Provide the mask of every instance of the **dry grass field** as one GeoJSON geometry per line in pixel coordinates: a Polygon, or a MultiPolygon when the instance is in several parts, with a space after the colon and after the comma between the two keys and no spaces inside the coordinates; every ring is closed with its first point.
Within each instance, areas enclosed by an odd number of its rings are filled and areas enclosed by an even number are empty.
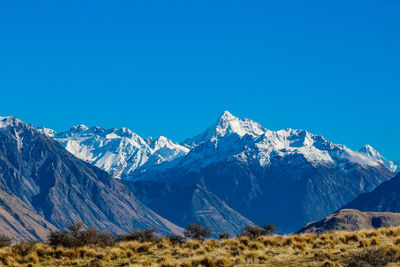
{"type": "Polygon", "coordinates": [[[341,266],[400,266],[400,237],[400,228],[383,228],[376,230],[353,232],[337,232],[327,233],[320,236],[308,234],[281,236],[261,236],[252,240],[248,237],[238,237],[222,240],[208,239],[203,242],[194,240],[190,240],[175,244],[167,239],[162,239],[152,242],[143,242],[133,241],[119,242],[107,247],[89,246],[70,248],[50,246],[42,243],[24,242],[0,248],[0,263],[4,266],[341,266]]]}

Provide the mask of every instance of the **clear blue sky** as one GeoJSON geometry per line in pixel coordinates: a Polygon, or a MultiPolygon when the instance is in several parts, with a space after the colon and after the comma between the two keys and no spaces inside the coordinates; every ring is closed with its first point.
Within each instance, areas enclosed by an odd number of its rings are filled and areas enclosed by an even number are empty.
{"type": "Polygon", "coordinates": [[[199,133],[216,120],[219,114],[227,109],[237,116],[251,118],[270,129],[299,128],[323,135],[330,140],[356,149],[368,142],[389,159],[400,159],[400,0],[287,1],[283,0],[231,1],[108,1],[102,0],[80,1],[36,1],[0,0],[0,112],[2,116],[13,115],[33,124],[45,126],[60,131],[79,123],[109,127],[128,127],[144,137],[164,135],[178,141],[199,133]]]}

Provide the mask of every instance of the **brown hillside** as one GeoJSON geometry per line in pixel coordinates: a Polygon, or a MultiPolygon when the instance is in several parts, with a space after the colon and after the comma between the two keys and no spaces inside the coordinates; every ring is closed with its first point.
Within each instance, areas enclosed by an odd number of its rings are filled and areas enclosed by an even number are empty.
{"type": "Polygon", "coordinates": [[[321,221],[313,222],[307,224],[297,233],[313,233],[320,234],[324,232],[341,230],[346,231],[356,231],[366,229],[374,229],[382,227],[400,226],[400,213],[382,212],[362,212],[358,210],[352,209],[343,209],[338,212],[328,216],[321,221]]]}

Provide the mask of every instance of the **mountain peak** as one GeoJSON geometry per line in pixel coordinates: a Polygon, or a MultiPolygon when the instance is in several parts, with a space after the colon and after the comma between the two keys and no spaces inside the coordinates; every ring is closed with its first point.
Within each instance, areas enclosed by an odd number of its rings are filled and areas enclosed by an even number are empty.
{"type": "Polygon", "coordinates": [[[70,132],[77,133],[85,131],[89,129],[86,125],[80,124],[82,125],[77,125],[73,126],[70,128],[70,132]]]}
{"type": "Polygon", "coordinates": [[[56,133],[56,131],[55,131],[52,129],[51,129],[44,127],[38,127],[37,130],[43,134],[44,134],[50,137],[54,137],[56,133]]]}
{"type": "Polygon", "coordinates": [[[225,111],[220,117],[216,124],[211,128],[215,128],[215,134],[222,137],[227,134],[234,133],[242,137],[247,134],[254,136],[258,136],[264,134],[265,130],[261,125],[249,119],[240,119],[232,115],[229,111],[225,111]]]}
{"type": "Polygon", "coordinates": [[[255,137],[260,136],[265,133],[266,129],[256,122],[249,119],[241,119],[233,115],[228,111],[224,111],[213,125],[208,128],[201,134],[189,139],[185,140],[184,144],[188,147],[193,147],[199,144],[209,140],[213,140],[227,136],[233,134],[239,135],[241,137],[248,135],[255,137]]]}
{"type": "Polygon", "coordinates": [[[22,121],[16,117],[12,116],[7,116],[5,117],[0,117],[0,129],[2,128],[6,128],[10,127],[14,128],[15,127],[24,127],[29,129],[33,129],[34,127],[30,124],[26,123],[22,121]]]}
{"type": "Polygon", "coordinates": [[[128,128],[124,127],[121,128],[116,130],[115,133],[122,137],[128,137],[137,136],[137,134],[132,131],[128,128]]]}
{"type": "Polygon", "coordinates": [[[0,128],[4,128],[10,125],[15,125],[19,123],[22,123],[22,121],[21,121],[17,118],[13,116],[8,116],[4,117],[0,117],[0,128]]]}
{"type": "Polygon", "coordinates": [[[357,151],[363,154],[378,160],[383,160],[383,156],[376,150],[371,146],[367,144],[357,151]]]}
{"type": "Polygon", "coordinates": [[[238,119],[237,117],[233,116],[230,112],[226,110],[227,111],[225,111],[220,115],[219,120],[220,121],[228,121],[236,119],[238,119]]]}
{"type": "Polygon", "coordinates": [[[166,161],[171,161],[176,158],[186,155],[189,151],[189,149],[170,140],[163,136],[156,138],[149,137],[145,140],[140,136],[128,128],[124,127],[120,128],[112,128],[106,129],[96,126],[89,129],[84,125],[76,125],[69,131],[56,134],[54,138],[71,153],[77,157],[98,167],[108,172],[117,178],[125,178],[131,176],[139,167],[144,168],[150,167],[166,161]]]}
{"type": "Polygon", "coordinates": [[[359,152],[368,152],[372,154],[376,154],[377,153],[379,154],[373,147],[368,144],[364,145],[361,149],[360,147],[359,152]]]}
{"type": "Polygon", "coordinates": [[[399,172],[400,170],[400,164],[397,162],[390,161],[385,159],[380,153],[371,146],[367,144],[357,151],[362,154],[363,154],[372,159],[373,159],[382,164],[391,171],[394,172],[399,172]]]}

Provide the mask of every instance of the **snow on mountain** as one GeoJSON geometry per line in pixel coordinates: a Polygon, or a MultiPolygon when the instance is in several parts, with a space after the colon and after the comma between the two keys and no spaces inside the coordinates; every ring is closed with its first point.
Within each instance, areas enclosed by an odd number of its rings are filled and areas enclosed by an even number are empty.
{"type": "Polygon", "coordinates": [[[358,152],[359,152],[367,156],[368,157],[373,159],[380,163],[393,172],[397,173],[400,172],[400,162],[396,162],[387,160],[377,151],[372,147],[369,145],[365,145],[365,146],[361,148],[358,152]]]}
{"type": "MultiPolygon", "coordinates": [[[[12,116],[9,116],[5,117],[0,117],[0,128],[14,127],[23,124],[23,122],[17,118],[12,116]]],[[[32,127],[33,126],[26,124],[30,127],[32,127]]]]}
{"type": "Polygon", "coordinates": [[[0,128],[4,128],[8,126],[9,125],[10,121],[9,122],[10,117],[0,117],[0,128]]]}
{"type": "MultiPolygon", "coordinates": [[[[166,210],[162,204],[168,199],[179,197],[180,193],[171,189],[172,184],[182,187],[188,199],[196,195],[189,189],[199,185],[217,199],[212,205],[219,212],[206,218],[197,218],[198,222],[215,218],[223,214],[230,218],[233,213],[227,211],[222,203],[245,218],[259,224],[272,220],[280,227],[282,232],[289,232],[295,230],[308,221],[321,219],[344,205],[361,193],[368,192],[393,177],[393,172],[387,168],[387,162],[371,149],[359,151],[352,150],[343,145],[334,144],[323,137],[303,130],[284,129],[277,131],[269,130],[251,120],[238,118],[225,111],[214,124],[202,133],[178,145],[165,137],[143,139],[128,129],[104,129],[97,127],[89,128],[83,125],[76,126],[67,132],[54,134],[54,138],[75,155],[109,172],[115,177],[131,180],[124,182],[133,184],[133,188],[144,194],[138,194],[141,201],[152,206],[156,211],[161,213],[166,210]],[[161,184],[162,192],[152,189],[155,184],[161,184]]],[[[184,217],[208,209],[206,203],[196,202],[190,208],[185,201],[181,207],[175,205],[168,216],[175,219],[180,218],[179,223],[185,222],[184,217]]],[[[219,219],[213,222],[214,228],[222,223],[219,219]]],[[[234,229],[231,223],[227,229],[234,229]]]]}
{"type": "Polygon", "coordinates": [[[89,227],[95,227],[100,230],[115,233],[131,232],[136,229],[156,228],[162,233],[181,233],[182,229],[156,214],[127,191],[126,187],[106,172],[84,162],[71,154],[54,140],[36,130],[32,125],[24,123],[14,117],[0,118],[0,210],[2,231],[9,229],[10,234],[18,230],[17,236],[35,239],[48,237],[48,230],[65,229],[70,222],[81,221],[89,227]]]}
{"type": "Polygon", "coordinates": [[[175,165],[186,166],[191,169],[197,169],[210,163],[220,161],[230,157],[245,160],[257,160],[261,166],[268,166],[272,161],[285,156],[299,156],[304,158],[309,162],[315,165],[322,164],[330,164],[340,166],[344,166],[347,162],[356,163],[365,168],[372,166],[377,166],[381,164],[393,172],[400,172],[400,164],[385,159],[369,145],[355,152],[343,145],[338,145],[328,141],[324,137],[301,130],[285,129],[277,131],[272,131],[249,119],[241,119],[234,116],[226,110],[216,122],[202,133],[186,140],[181,144],[175,143],[163,136],[156,138],[151,137],[144,139],[127,128],[115,129],[105,129],[98,127],[89,128],[84,125],[73,126],[68,132],[56,133],[50,129],[40,128],[42,132],[52,137],[62,144],[67,150],[79,158],[84,160],[111,173],[116,178],[128,178],[152,169],[162,169],[169,168],[175,165]]]}
{"type": "Polygon", "coordinates": [[[334,164],[341,166],[347,162],[356,163],[364,167],[383,165],[393,172],[398,168],[393,162],[386,160],[377,152],[370,147],[375,152],[354,151],[343,145],[339,145],[328,141],[322,136],[316,135],[303,130],[284,129],[277,131],[273,131],[266,129],[259,124],[249,119],[240,119],[225,111],[216,122],[203,133],[194,137],[184,141],[184,145],[191,148],[191,152],[178,163],[181,165],[192,165],[198,168],[206,165],[211,162],[223,160],[227,157],[233,157],[245,160],[249,159],[258,161],[261,166],[268,166],[274,159],[294,155],[299,155],[303,157],[309,162],[316,165],[321,164],[334,164]]]}
{"type": "Polygon", "coordinates": [[[47,128],[43,127],[38,127],[37,130],[42,133],[50,137],[54,137],[54,136],[56,133],[57,132],[52,129],[47,128]]]}
{"type": "MultiPolygon", "coordinates": [[[[275,222],[282,233],[287,233],[298,229],[307,222],[321,219],[344,205],[361,193],[368,192],[393,177],[393,173],[373,157],[328,141],[324,137],[301,130],[285,129],[277,131],[272,131],[249,119],[240,119],[225,111],[216,122],[202,133],[185,141],[184,145],[191,148],[190,152],[185,156],[166,164],[162,164],[132,177],[136,188],[153,183],[177,184],[187,187],[198,184],[217,197],[243,216],[255,223],[260,224],[270,221],[275,222]]],[[[176,214],[181,214],[185,211],[177,210],[176,214]]]]}
{"type": "Polygon", "coordinates": [[[206,141],[213,141],[225,136],[233,133],[239,135],[241,138],[245,135],[249,135],[255,137],[262,135],[266,130],[259,124],[249,119],[240,119],[232,115],[229,111],[225,111],[220,117],[218,121],[216,122],[203,133],[192,138],[190,138],[184,141],[185,146],[193,148],[206,141]]]}
{"type": "Polygon", "coordinates": [[[110,129],[104,129],[97,126],[90,128],[84,125],[73,126],[68,132],[55,133],[51,130],[42,127],[40,131],[52,137],[65,147],[67,150],[79,158],[84,160],[110,173],[117,178],[123,178],[132,175],[136,170],[148,168],[183,156],[187,154],[189,149],[170,140],[162,136],[157,138],[148,138],[145,140],[129,129],[125,128],[118,129],[114,128],[110,129]]]}

